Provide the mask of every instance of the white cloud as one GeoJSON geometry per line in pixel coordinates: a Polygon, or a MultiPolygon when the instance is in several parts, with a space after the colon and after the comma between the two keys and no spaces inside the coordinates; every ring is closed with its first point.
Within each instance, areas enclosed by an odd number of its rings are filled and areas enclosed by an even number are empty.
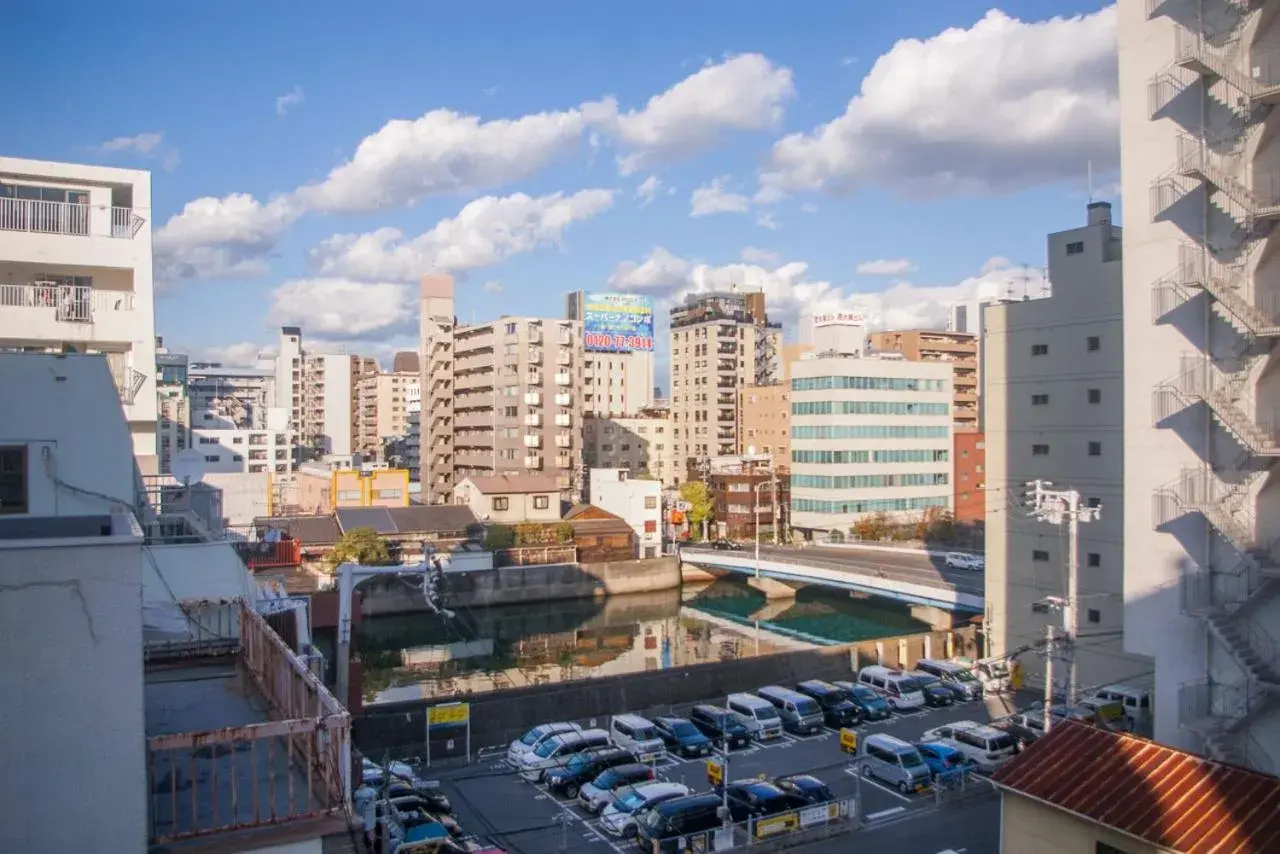
{"type": "Polygon", "coordinates": [[[637,187],[635,194],[637,198],[641,200],[642,206],[651,203],[664,184],[656,175],[651,175],[637,187]]]}
{"type": "Polygon", "coordinates": [[[775,252],[750,246],[743,248],[741,253],[741,257],[744,262],[756,264],[776,264],[780,262],[780,256],[775,252]]]}
{"type": "Polygon", "coordinates": [[[305,102],[305,93],[301,87],[295,85],[291,91],[285,94],[278,96],[275,100],[275,108],[278,116],[284,117],[292,108],[305,102]]]}
{"type": "Polygon", "coordinates": [[[503,286],[501,282],[497,280],[489,280],[484,283],[482,290],[489,293],[501,293],[503,290],[503,286]]]}
{"type": "Polygon", "coordinates": [[[264,205],[249,194],[231,194],[222,198],[204,197],[188,203],[155,232],[153,243],[157,278],[161,283],[170,284],[178,280],[196,278],[213,278],[258,274],[265,270],[264,258],[274,247],[278,239],[300,213],[290,198],[280,197],[264,205]]]}
{"type": "Polygon", "coordinates": [[[621,262],[607,281],[609,286],[624,291],[657,292],[669,291],[685,280],[690,265],[664,248],[656,247],[643,262],[621,262]]]}
{"type": "Polygon", "coordinates": [[[861,275],[900,275],[914,270],[916,266],[906,259],[879,259],[860,263],[856,266],[856,272],[861,275]]]}
{"type": "Polygon", "coordinates": [[[690,217],[696,217],[721,213],[746,213],[750,206],[750,199],[743,195],[726,190],[727,175],[712,180],[710,183],[695,189],[691,195],[690,217]]]}
{"type": "Polygon", "coordinates": [[[951,28],[928,40],[904,39],[878,59],[841,116],[809,133],[791,134],[775,144],[761,178],[760,201],[772,201],[789,192],[849,193],[869,184],[888,186],[914,196],[1007,192],[1076,176],[1087,159],[1105,171],[1118,163],[1118,93],[1116,47],[1116,10],[1114,5],[1092,14],[1027,23],[993,9],[969,29],[951,28]]]}
{"type": "Polygon", "coordinates": [[[100,148],[104,152],[131,152],[144,155],[150,154],[163,144],[163,132],[145,132],[134,136],[113,138],[101,144],[100,148]]]}
{"type": "Polygon", "coordinates": [[[574,222],[589,219],[613,206],[613,190],[591,189],[568,195],[560,193],[535,198],[520,194],[500,198],[489,196],[470,202],[454,218],[441,220],[429,231],[408,240],[399,229],[385,227],[369,233],[333,235],[311,251],[311,259],[322,275],[372,279],[411,281],[432,270],[456,272],[488,266],[508,257],[559,242],[565,230],[574,222]]]}
{"type": "Polygon", "coordinates": [[[655,164],[680,159],[715,144],[724,132],[734,130],[763,130],[775,125],[782,119],[784,103],[795,95],[791,69],[778,66],[760,54],[742,54],[705,67],[649,100],[644,108],[603,117],[603,125],[627,152],[618,159],[622,174],[630,174],[655,164]]]}
{"type": "Polygon", "coordinates": [[[800,211],[806,214],[814,214],[818,212],[819,208],[816,204],[806,202],[800,205],[800,211]]]}
{"type": "Polygon", "coordinates": [[[191,348],[188,353],[192,361],[219,363],[226,366],[245,367],[256,366],[260,358],[274,354],[274,349],[252,342],[247,341],[224,345],[191,348]]]}
{"type": "Polygon", "coordinates": [[[267,318],[270,325],[296,325],[318,338],[333,341],[385,338],[395,334],[411,334],[416,327],[418,311],[412,287],[398,283],[364,283],[338,278],[319,278],[287,281],[272,292],[267,318]]]}
{"type": "Polygon", "coordinates": [[[762,211],[757,214],[756,222],[758,226],[773,231],[778,230],[781,226],[771,211],[762,211]]]}

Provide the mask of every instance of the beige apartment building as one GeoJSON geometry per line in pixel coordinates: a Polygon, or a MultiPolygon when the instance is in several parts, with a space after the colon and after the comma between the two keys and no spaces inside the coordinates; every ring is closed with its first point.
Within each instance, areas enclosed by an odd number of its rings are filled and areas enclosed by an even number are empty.
{"type": "Polygon", "coordinates": [[[422,276],[420,283],[420,310],[419,325],[420,405],[416,434],[410,441],[424,500],[431,504],[447,504],[453,501],[454,469],[454,333],[456,325],[452,277],[440,274],[422,276]]]}
{"type": "Polygon", "coordinates": [[[670,378],[671,428],[677,484],[684,480],[690,462],[738,453],[743,438],[739,396],[747,385],[771,385],[780,377],[781,324],[768,321],[764,292],[732,292],[690,294],[683,303],[671,309],[670,336],[670,378]]]}
{"type": "Polygon", "coordinates": [[[793,362],[813,349],[810,343],[783,344],[779,382],[763,385],[747,385],[741,393],[740,414],[742,426],[742,437],[738,452],[746,454],[771,454],[776,464],[785,467],[789,460],[790,432],[790,370],[793,362]]]}
{"type": "Polygon", "coordinates": [[[278,353],[275,359],[275,405],[289,412],[289,428],[295,437],[298,462],[332,455],[349,456],[356,450],[359,433],[357,394],[361,377],[377,369],[376,360],[343,354],[312,354],[305,351],[300,327],[281,327],[278,353]]]}
{"type": "Polygon", "coordinates": [[[631,472],[633,476],[649,476],[667,485],[675,485],[676,469],[669,410],[650,409],[631,417],[607,417],[589,416],[584,419],[583,438],[584,466],[589,469],[621,469],[631,472]]]}
{"type": "Polygon", "coordinates": [[[1153,2],[1122,0],[1117,4],[1122,183],[1128,221],[1124,233],[1124,545],[1125,647],[1130,652],[1154,657],[1155,739],[1272,773],[1280,764],[1280,600],[1274,595],[1280,575],[1280,482],[1272,473],[1280,448],[1280,374],[1275,368],[1273,343],[1280,334],[1280,231],[1280,147],[1273,144],[1280,116],[1272,107],[1280,100],[1280,2],[1153,2]]]}
{"type": "Polygon", "coordinates": [[[420,391],[420,377],[416,352],[396,354],[393,371],[366,371],[361,374],[357,390],[358,441],[356,449],[370,459],[383,460],[386,441],[403,437],[407,434],[410,402],[418,400],[420,391]]]}
{"type": "Polygon", "coordinates": [[[937,330],[909,330],[905,331],[884,331],[868,333],[868,343],[875,351],[899,353],[908,360],[914,361],[951,363],[952,371],[953,398],[952,413],[955,432],[975,432],[979,430],[979,357],[977,335],[937,330]]]}

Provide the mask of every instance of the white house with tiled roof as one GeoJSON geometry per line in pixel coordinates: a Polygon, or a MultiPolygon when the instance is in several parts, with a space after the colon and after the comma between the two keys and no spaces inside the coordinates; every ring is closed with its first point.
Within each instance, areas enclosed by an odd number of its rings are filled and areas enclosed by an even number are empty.
{"type": "Polygon", "coordinates": [[[481,522],[513,525],[527,522],[540,523],[558,522],[561,518],[560,490],[554,477],[540,475],[498,475],[494,476],[474,476],[463,478],[453,489],[454,504],[468,506],[481,522]]]}

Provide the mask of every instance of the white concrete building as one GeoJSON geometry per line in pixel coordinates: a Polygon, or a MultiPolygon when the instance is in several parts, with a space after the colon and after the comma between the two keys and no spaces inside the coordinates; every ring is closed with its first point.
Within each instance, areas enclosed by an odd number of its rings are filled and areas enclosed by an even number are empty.
{"type": "Polygon", "coordinates": [[[1280,2],[1152,2],[1121,0],[1117,6],[1120,74],[1123,196],[1130,215],[1124,232],[1125,634],[1126,650],[1154,658],[1156,739],[1272,772],[1280,765],[1280,677],[1276,676],[1280,634],[1279,562],[1280,488],[1270,472],[1280,451],[1280,375],[1273,368],[1272,347],[1280,331],[1275,220],[1280,214],[1280,148],[1270,143],[1280,117],[1269,106],[1280,101],[1280,2]]]}
{"type": "Polygon", "coordinates": [[[192,447],[204,455],[205,471],[212,474],[242,473],[263,473],[288,474],[292,468],[290,461],[292,453],[290,434],[282,430],[256,430],[240,428],[218,429],[199,427],[192,430],[192,447]]]}
{"type": "Polygon", "coordinates": [[[157,403],[153,296],[151,183],[150,172],[0,157],[0,349],[104,354],[130,427],[134,452],[145,472],[157,471],[157,403]]]}
{"type": "MultiPolygon", "coordinates": [[[[1061,626],[1063,617],[1058,611],[1033,611],[1033,604],[1051,597],[1067,597],[1065,530],[1027,517],[1023,503],[1026,482],[1039,479],[1053,482],[1053,490],[1077,489],[1085,504],[1101,506],[1099,519],[1080,526],[1078,557],[1078,606],[1075,617],[1077,684],[1084,687],[1120,682],[1149,683],[1150,660],[1125,653],[1123,596],[1125,548],[1123,323],[1122,230],[1112,224],[1109,203],[1089,204],[1086,225],[1047,236],[1048,270],[1054,289],[1051,298],[993,304],[983,308],[986,496],[986,632],[993,654],[1002,655],[1043,642],[1047,625],[1061,626]]],[[[1043,685],[1044,659],[1039,649],[1018,656],[1030,685],[1043,685]]],[[[1058,663],[1057,680],[1065,696],[1068,670],[1063,660],[1058,663]]]]}
{"type": "Polygon", "coordinates": [[[669,413],[665,410],[651,410],[633,417],[589,417],[585,419],[583,430],[584,464],[587,468],[622,469],[629,471],[632,476],[650,476],[667,485],[673,485],[676,473],[674,444],[672,440],[669,413]]]}
{"type": "Polygon", "coordinates": [[[631,478],[629,470],[617,468],[594,468],[589,471],[589,503],[621,518],[636,532],[637,558],[652,558],[662,556],[662,485],[659,481],[631,478]]]}
{"type": "MultiPolygon", "coordinates": [[[[792,529],[808,538],[847,539],[855,522],[868,515],[882,513],[898,519],[918,518],[929,508],[949,509],[952,503],[951,474],[952,438],[950,364],[906,361],[902,359],[852,356],[830,351],[805,355],[791,365],[791,432],[790,519],[792,529]]],[[[860,347],[862,335],[853,335],[860,347]]]]}
{"type": "Polygon", "coordinates": [[[358,418],[355,410],[357,357],[343,354],[308,354],[303,345],[302,329],[295,327],[282,327],[274,366],[276,406],[289,412],[289,428],[293,433],[297,454],[295,463],[330,455],[349,456],[354,452],[358,429],[358,418]]]}

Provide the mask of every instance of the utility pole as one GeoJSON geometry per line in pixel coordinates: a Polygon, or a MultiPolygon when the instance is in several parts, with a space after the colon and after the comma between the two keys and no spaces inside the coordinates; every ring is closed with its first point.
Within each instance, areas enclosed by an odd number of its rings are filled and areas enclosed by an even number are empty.
{"type": "Polygon", "coordinates": [[[1055,648],[1056,644],[1055,631],[1053,625],[1046,625],[1046,637],[1045,654],[1046,658],[1045,681],[1043,712],[1043,727],[1046,735],[1051,727],[1052,717],[1051,713],[1053,697],[1053,665],[1056,652],[1055,648]]]}
{"type": "Polygon", "coordinates": [[[1049,607],[1061,609],[1069,671],[1068,676],[1067,705],[1075,705],[1078,690],[1076,643],[1079,604],[1078,577],[1079,573],[1078,556],[1079,524],[1099,519],[1101,506],[1082,506],[1080,493],[1076,490],[1051,490],[1052,482],[1037,480],[1027,482],[1027,502],[1030,508],[1029,515],[1033,518],[1056,526],[1066,522],[1068,527],[1067,586],[1065,601],[1050,596],[1044,601],[1049,607]]]}
{"type": "Polygon", "coordinates": [[[770,469],[771,479],[771,504],[773,512],[773,543],[776,547],[781,543],[780,524],[781,526],[779,499],[778,476],[776,467],[771,465],[770,469]]]}

